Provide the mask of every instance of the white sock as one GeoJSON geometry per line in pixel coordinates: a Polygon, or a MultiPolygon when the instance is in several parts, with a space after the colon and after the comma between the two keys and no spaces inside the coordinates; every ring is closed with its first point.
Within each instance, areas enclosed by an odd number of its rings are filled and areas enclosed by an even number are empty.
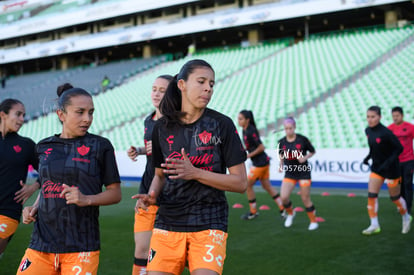
{"type": "Polygon", "coordinates": [[[379,227],[379,224],[378,217],[373,217],[375,218],[370,218],[371,222],[371,226],[374,226],[379,227]]]}

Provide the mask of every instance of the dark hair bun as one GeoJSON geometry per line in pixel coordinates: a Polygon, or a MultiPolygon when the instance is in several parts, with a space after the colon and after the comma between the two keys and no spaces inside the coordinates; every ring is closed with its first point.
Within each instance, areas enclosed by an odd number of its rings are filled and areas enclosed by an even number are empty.
{"type": "Polygon", "coordinates": [[[64,83],[64,84],[57,87],[57,93],[58,97],[60,97],[64,91],[74,88],[73,87],[70,83],[64,83]]]}

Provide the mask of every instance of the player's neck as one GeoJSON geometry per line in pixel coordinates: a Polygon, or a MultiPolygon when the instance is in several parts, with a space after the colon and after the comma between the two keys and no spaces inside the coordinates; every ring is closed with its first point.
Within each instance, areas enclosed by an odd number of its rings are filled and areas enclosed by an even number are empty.
{"type": "Polygon", "coordinates": [[[185,112],[185,116],[182,119],[182,121],[186,124],[190,124],[196,122],[203,114],[205,110],[205,108],[201,109],[191,108],[193,109],[187,110],[183,109],[183,112],[185,112]]]}
{"type": "Polygon", "coordinates": [[[292,142],[296,140],[296,134],[294,134],[290,136],[286,136],[286,138],[288,142],[292,142]]]}

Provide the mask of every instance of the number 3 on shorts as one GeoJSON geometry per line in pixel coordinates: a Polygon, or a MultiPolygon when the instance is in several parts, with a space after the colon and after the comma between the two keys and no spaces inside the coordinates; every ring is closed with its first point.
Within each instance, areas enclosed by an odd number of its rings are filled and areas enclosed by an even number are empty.
{"type": "Polygon", "coordinates": [[[216,260],[218,266],[221,267],[223,263],[222,264],[223,259],[221,255],[219,255],[216,257],[215,258],[212,252],[212,250],[216,247],[212,245],[205,245],[207,248],[208,249],[206,253],[207,254],[207,258],[205,255],[203,258],[204,261],[207,262],[214,262],[212,261],[216,260]]]}

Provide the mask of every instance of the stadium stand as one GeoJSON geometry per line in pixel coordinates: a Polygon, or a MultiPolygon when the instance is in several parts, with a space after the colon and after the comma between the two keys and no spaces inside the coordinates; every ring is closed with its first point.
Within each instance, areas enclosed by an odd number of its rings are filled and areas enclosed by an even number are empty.
{"type": "Polygon", "coordinates": [[[72,83],[72,85],[84,88],[93,94],[97,94],[101,91],[100,82],[106,74],[111,80],[110,88],[120,85],[124,80],[133,75],[146,70],[159,64],[168,59],[167,55],[145,59],[133,59],[109,63],[97,66],[93,65],[80,67],[67,70],[51,71],[24,75],[10,78],[7,82],[7,87],[0,92],[0,100],[9,97],[13,97],[19,99],[23,102],[30,102],[30,104],[26,104],[27,119],[35,118],[46,114],[54,109],[54,101],[56,97],[56,87],[66,82],[72,83]]]}
{"type": "MultiPolygon", "coordinates": [[[[294,114],[312,101],[315,105],[304,111],[298,118],[298,130],[309,136],[318,148],[349,148],[366,146],[363,134],[366,105],[375,102],[386,109],[402,101],[390,100],[383,96],[393,80],[401,90],[407,91],[407,81],[411,73],[405,73],[406,77],[398,79],[389,79],[393,75],[401,75],[394,69],[413,71],[413,65],[407,61],[412,54],[412,43],[407,49],[393,57],[370,74],[322,102],[318,101],[324,93],[337,84],[360,72],[372,62],[389,51],[414,33],[414,27],[387,29],[360,29],[344,33],[312,36],[309,40],[287,47],[292,41],[288,40],[246,48],[239,47],[226,50],[214,49],[198,53],[190,58],[202,58],[213,64],[216,69],[216,82],[215,93],[210,106],[223,112],[235,120],[240,109],[250,109],[254,111],[259,129],[264,130],[264,143],[269,148],[275,148],[277,139],[271,131],[277,120],[289,114],[294,114]],[[351,109],[355,112],[344,112],[351,109]]],[[[111,139],[117,150],[124,150],[141,139],[143,134],[142,124],[145,117],[153,108],[148,94],[153,80],[157,75],[177,72],[181,65],[188,60],[188,57],[181,60],[161,64],[148,71],[139,74],[126,83],[105,93],[95,96],[95,120],[90,132],[101,134],[111,139]]],[[[29,123],[22,129],[23,133],[37,140],[46,134],[35,133],[40,124],[50,134],[59,127],[57,119],[53,115],[40,118],[29,123]]],[[[402,91],[404,97],[411,98],[409,93],[402,91]]]]}

